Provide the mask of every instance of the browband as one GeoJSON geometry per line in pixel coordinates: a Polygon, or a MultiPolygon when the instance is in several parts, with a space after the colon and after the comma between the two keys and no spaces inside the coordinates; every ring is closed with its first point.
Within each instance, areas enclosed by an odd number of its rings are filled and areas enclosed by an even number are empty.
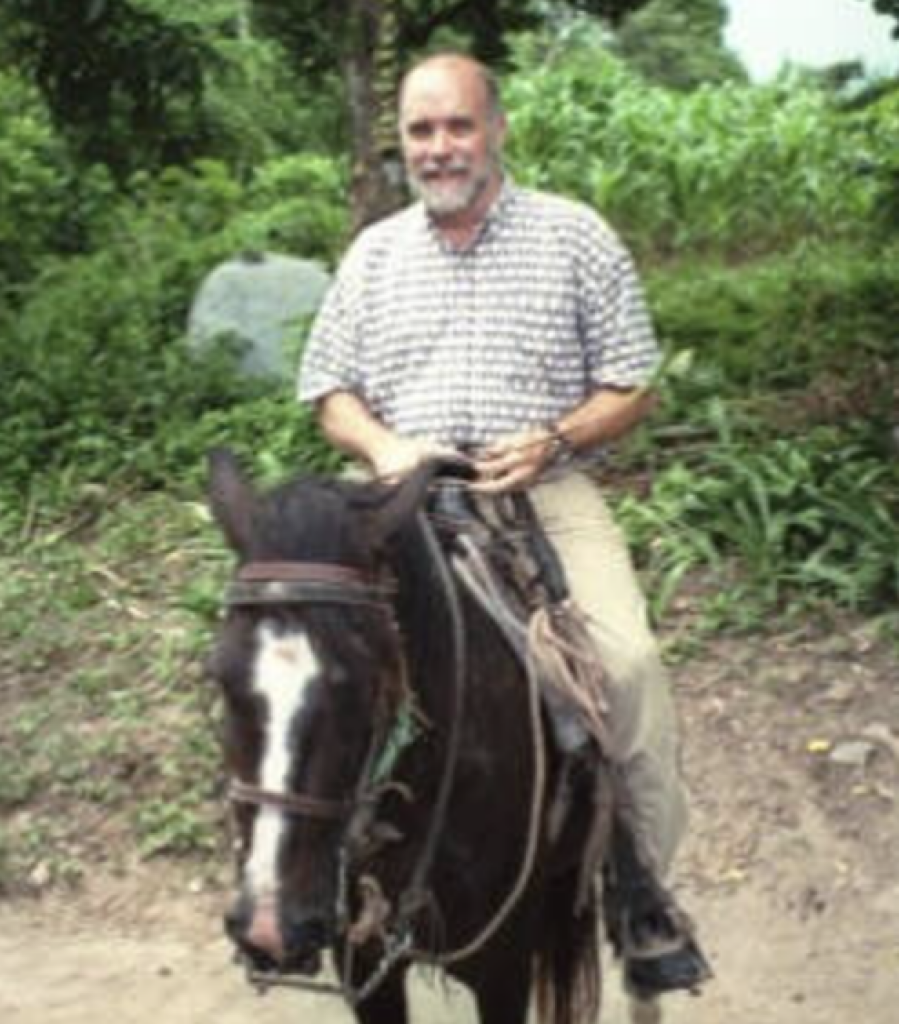
{"type": "Polygon", "coordinates": [[[226,590],[225,601],[228,606],[251,606],[285,604],[336,604],[385,608],[390,606],[391,590],[359,570],[346,566],[324,563],[277,561],[265,562],[248,562],[239,568],[233,581],[226,590]]]}

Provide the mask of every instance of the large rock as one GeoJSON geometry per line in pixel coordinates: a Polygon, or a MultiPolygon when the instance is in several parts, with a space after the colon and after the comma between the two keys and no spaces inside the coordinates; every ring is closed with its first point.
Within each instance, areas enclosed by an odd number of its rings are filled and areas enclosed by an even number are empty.
{"type": "Polygon", "coordinates": [[[192,346],[202,351],[215,338],[226,336],[237,340],[242,352],[241,367],[249,375],[292,379],[296,374],[295,356],[285,350],[285,343],[294,339],[318,308],[331,279],[318,262],[274,254],[246,254],[218,266],[204,279],[194,299],[189,315],[188,334],[192,346]]]}

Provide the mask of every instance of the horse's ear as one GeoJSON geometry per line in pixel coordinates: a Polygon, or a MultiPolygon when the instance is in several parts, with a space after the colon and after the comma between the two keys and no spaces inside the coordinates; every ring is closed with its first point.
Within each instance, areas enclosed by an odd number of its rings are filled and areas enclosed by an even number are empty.
{"type": "Polygon", "coordinates": [[[428,488],[441,466],[440,461],[434,460],[424,463],[398,484],[394,486],[385,501],[381,503],[372,517],[372,528],[375,540],[380,541],[388,539],[400,529],[422,506],[428,488]]]}
{"type": "Polygon", "coordinates": [[[252,519],[257,500],[255,492],[243,472],[234,454],[227,448],[215,448],[208,453],[209,477],[209,503],[214,518],[232,549],[239,554],[246,554],[250,543],[252,519]]]}

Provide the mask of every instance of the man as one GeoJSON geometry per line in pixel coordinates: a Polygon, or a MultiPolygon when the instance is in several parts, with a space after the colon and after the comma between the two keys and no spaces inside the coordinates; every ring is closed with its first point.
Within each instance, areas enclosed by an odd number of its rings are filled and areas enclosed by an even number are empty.
{"type": "MultiPolygon", "coordinates": [[[[631,260],[615,236],[594,212],[569,200],[518,189],[502,172],[501,154],[507,130],[495,82],[485,67],[467,57],[447,53],[423,60],[405,77],[400,96],[401,141],[408,177],[421,202],[365,230],[350,249],[317,319],[303,361],[300,398],[316,404],[322,429],[333,443],[361,460],[379,477],[400,478],[432,454],[458,449],[476,452],[477,492],[487,496],[525,488],[562,562],[571,595],[586,613],[609,685],[611,751],[621,777],[619,796],[642,863],[660,879],[666,875],[685,824],[685,801],[677,767],[675,725],[670,696],[627,549],[586,466],[599,447],[627,432],[647,414],[653,401],[645,386],[658,359],[654,336],[631,260]]],[[[644,994],[697,985],[708,973],[700,953],[673,913],[648,931],[633,927],[628,939],[628,977],[644,994]]]]}

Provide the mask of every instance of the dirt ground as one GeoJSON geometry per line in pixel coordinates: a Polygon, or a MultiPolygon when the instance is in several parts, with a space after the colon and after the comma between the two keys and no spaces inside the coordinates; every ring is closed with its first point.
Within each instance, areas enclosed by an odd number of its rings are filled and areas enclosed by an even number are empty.
{"type": "MultiPolygon", "coordinates": [[[[666,1000],[667,1024],[895,1024],[899,1001],[899,657],[869,624],[822,622],[753,639],[716,639],[698,658],[673,668],[684,724],[686,769],[694,794],[693,826],[678,872],[678,892],[695,919],[717,976],[700,997],[678,996],[666,1000]]],[[[285,1024],[314,1017],[319,1024],[349,1023],[351,1016],[334,998],[280,991],[258,998],[232,965],[218,925],[225,893],[169,867],[136,867],[119,878],[94,877],[80,895],[0,902],[0,1019],[6,1024],[232,1024],[285,1024]]],[[[422,980],[415,985],[416,1020],[432,1024],[464,1024],[475,1021],[467,996],[422,980]]],[[[624,1024],[626,1018],[615,977],[610,978],[603,1024],[624,1024]]]]}

